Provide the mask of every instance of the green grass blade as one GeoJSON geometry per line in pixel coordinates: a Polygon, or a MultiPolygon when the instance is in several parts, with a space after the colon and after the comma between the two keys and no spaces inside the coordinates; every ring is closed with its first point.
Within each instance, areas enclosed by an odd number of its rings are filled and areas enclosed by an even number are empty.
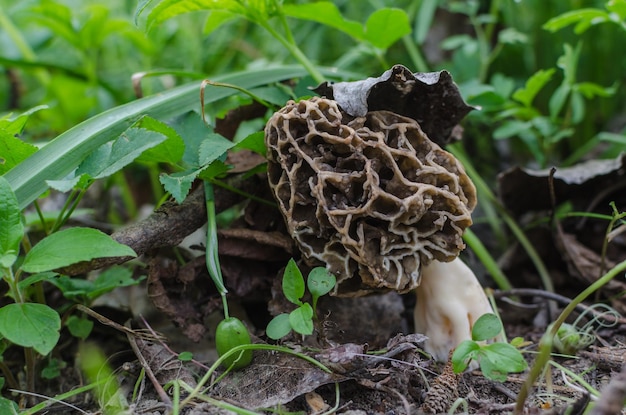
{"type": "MultiPolygon", "coordinates": [[[[38,151],[6,173],[5,177],[13,189],[18,199],[20,208],[23,209],[49,188],[45,181],[62,179],[74,170],[84,158],[103,144],[117,137],[130,126],[144,115],[159,119],[169,118],[199,107],[200,82],[194,82],[161,93],[134,101],[111,109],[89,119],[61,134],[38,151]]],[[[211,79],[215,81],[231,83],[247,89],[274,82],[308,74],[301,66],[293,66],[283,66],[251,72],[243,72],[219,76],[211,79]]],[[[237,92],[229,88],[211,88],[206,95],[205,102],[214,102],[237,92]]]]}

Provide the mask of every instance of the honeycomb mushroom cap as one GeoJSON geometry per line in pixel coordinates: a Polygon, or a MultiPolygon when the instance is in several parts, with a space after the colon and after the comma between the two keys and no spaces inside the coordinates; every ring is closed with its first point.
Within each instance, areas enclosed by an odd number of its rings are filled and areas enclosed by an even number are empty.
{"type": "Polygon", "coordinates": [[[475,187],[456,158],[428,139],[416,121],[388,111],[371,111],[364,116],[355,118],[343,113],[334,100],[315,97],[295,103],[291,101],[272,116],[266,125],[265,138],[268,151],[268,179],[288,228],[303,254],[306,262],[311,266],[324,265],[338,277],[333,294],[343,296],[357,296],[380,290],[409,291],[419,285],[421,266],[433,260],[452,261],[464,247],[461,234],[472,223],[471,213],[476,203],[475,187]]]}

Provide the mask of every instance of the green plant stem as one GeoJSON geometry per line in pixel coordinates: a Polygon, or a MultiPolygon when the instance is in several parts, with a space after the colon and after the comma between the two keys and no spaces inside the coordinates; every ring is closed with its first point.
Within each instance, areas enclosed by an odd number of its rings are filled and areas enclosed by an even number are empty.
{"type": "Polygon", "coordinates": [[[494,281],[500,290],[508,290],[512,289],[512,286],[505,274],[502,271],[494,259],[480,240],[470,229],[467,228],[463,236],[464,240],[480,260],[487,270],[487,271],[494,281]]]}
{"type": "Polygon", "coordinates": [[[403,44],[417,72],[429,72],[430,70],[428,65],[420,49],[412,39],[411,35],[405,35],[402,39],[403,44]]]}
{"type": "MultiPolygon", "coordinates": [[[[61,402],[66,399],[72,397],[76,396],[81,393],[87,392],[95,388],[100,384],[106,382],[106,378],[97,382],[92,383],[72,390],[68,392],[55,396],[51,399],[47,401],[42,402],[26,410],[19,413],[21,415],[34,415],[42,411],[49,406],[54,403],[61,402]]],[[[11,392],[15,392],[19,393],[19,390],[11,390],[11,392]]]]}
{"type": "Polygon", "coordinates": [[[306,70],[317,83],[321,83],[325,81],[325,79],[319,70],[315,66],[298,47],[295,43],[290,43],[287,38],[286,38],[276,31],[268,21],[259,21],[258,24],[266,30],[286,48],[298,62],[300,62],[306,70]]]}
{"type": "Polygon", "coordinates": [[[204,181],[205,199],[207,214],[207,243],[205,256],[206,260],[206,265],[210,275],[220,294],[222,300],[225,319],[229,318],[229,311],[226,296],[227,290],[224,284],[219,261],[215,204],[213,188],[212,184],[208,181],[204,181]]]}
{"type": "Polygon", "coordinates": [[[552,349],[553,340],[562,324],[575,308],[579,304],[592,294],[610,281],[621,272],[626,271],[626,260],[620,263],[584,290],[567,305],[553,324],[551,330],[545,333],[542,338],[539,345],[539,352],[528,376],[522,386],[518,395],[515,408],[515,414],[523,414],[524,404],[529,395],[532,388],[549,360],[552,349]]]}

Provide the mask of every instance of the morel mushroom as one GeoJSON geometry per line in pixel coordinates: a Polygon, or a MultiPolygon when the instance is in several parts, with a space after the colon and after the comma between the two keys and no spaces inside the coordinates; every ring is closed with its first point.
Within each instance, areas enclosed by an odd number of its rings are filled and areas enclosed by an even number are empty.
{"type": "Polygon", "coordinates": [[[472,223],[471,213],[476,203],[475,187],[456,158],[428,139],[416,121],[389,111],[370,111],[364,116],[354,117],[343,112],[334,100],[316,97],[296,103],[292,101],[273,115],[266,125],[265,138],[268,151],[268,179],[288,228],[303,254],[304,260],[311,266],[325,265],[338,279],[332,295],[354,297],[377,291],[394,290],[403,293],[417,289],[416,329],[429,337],[426,348],[436,359],[446,360],[451,349],[470,336],[473,323],[481,315],[492,310],[472,272],[457,258],[464,245],[461,234],[472,223]]]}

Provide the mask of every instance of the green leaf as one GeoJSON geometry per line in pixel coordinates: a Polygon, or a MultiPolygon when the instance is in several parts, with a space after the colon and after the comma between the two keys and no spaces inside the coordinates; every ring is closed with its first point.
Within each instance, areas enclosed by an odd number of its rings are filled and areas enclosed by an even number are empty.
{"type": "Polygon", "coordinates": [[[82,174],[78,176],[69,175],[71,176],[67,179],[61,180],[47,180],[46,182],[51,188],[63,193],[68,192],[73,189],[87,189],[93,182],[93,178],[88,174],[82,174]]]}
{"type": "Polygon", "coordinates": [[[210,12],[203,29],[203,34],[206,36],[210,34],[218,28],[227,23],[237,18],[238,15],[229,11],[225,10],[214,10],[210,12]]]}
{"type": "Polygon", "coordinates": [[[549,101],[549,110],[551,118],[556,119],[562,110],[571,91],[571,86],[564,81],[555,91],[551,97],[549,101]]]}
{"type": "Polygon", "coordinates": [[[415,42],[420,45],[424,43],[431,27],[438,4],[438,0],[423,0],[420,5],[415,17],[414,30],[413,28],[415,42]]]}
{"type": "Polygon", "coordinates": [[[307,286],[313,297],[320,297],[330,292],[334,287],[336,283],[336,277],[324,267],[316,267],[309,273],[307,282],[307,286]]]}
{"type": "Polygon", "coordinates": [[[624,0],[609,0],[606,5],[607,10],[612,13],[614,13],[619,16],[619,18],[623,20],[626,19],[626,1],[624,0]]]}
{"type": "Polygon", "coordinates": [[[289,322],[294,331],[300,334],[304,335],[308,335],[312,334],[313,330],[313,324],[312,320],[313,316],[313,310],[310,304],[306,303],[303,303],[296,309],[292,311],[289,315],[289,322]]]}
{"type": "Polygon", "coordinates": [[[21,214],[17,199],[9,183],[4,177],[0,176],[0,266],[7,268],[11,266],[15,261],[19,252],[20,243],[24,235],[24,229],[22,221],[21,214]]]}
{"type": "Polygon", "coordinates": [[[213,133],[208,135],[206,139],[201,144],[199,148],[198,159],[201,166],[207,165],[223,156],[227,150],[233,147],[236,144],[216,133],[213,133]]]}
{"type": "Polygon", "coordinates": [[[268,337],[274,340],[278,340],[286,336],[292,329],[290,322],[289,314],[284,313],[276,316],[270,321],[266,329],[266,333],[268,337]]]}
{"type": "Polygon", "coordinates": [[[77,338],[84,340],[88,337],[92,330],[94,325],[93,321],[86,318],[82,318],[75,315],[71,315],[67,320],[65,324],[69,331],[71,335],[77,338]]]}
{"type": "Polygon", "coordinates": [[[111,291],[119,287],[125,287],[139,284],[145,277],[141,277],[136,279],[133,278],[133,272],[131,269],[124,267],[119,266],[115,267],[112,267],[101,273],[93,282],[93,287],[91,291],[86,293],[91,300],[99,297],[106,293],[111,291]]]}
{"type": "Polygon", "coordinates": [[[472,339],[476,341],[483,341],[491,339],[497,336],[502,330],[502,324],[499,318],[495,314],[491,313],[486,313],[479,317],[475,323],[472,329],[472,339]]]}
{"type": "Polygon", "coordinates": [[[147,23],[149,27],[182,14],[195,11],[208,10],[222,10],[237,14],[244,16],[248,14],[245,6],[239,2],[234,0],[161,0],[151,11],[147,19],[147,23]]]}
{"type": "Polygon", "coordinates": [[[532,102],[538,93],[550,80],[555,72],[554,68],[546,70],[539,70],[528,79],[524,87],[515,91],[511,97],[524,105],[524,106],[528,107],[532,106],[532,102]]]}
{"type": "Polygon", "coordinates": [[[135,252],[128,246],[118,243],[109,236],[98,230],[91,228],[74,227],[51,234],[42,240],[29,251],[25,258],[21,268],[25,271],[31,273],[49,271],[83,261],[88,261],[95,258],[136,256],[135,252]]]}
{"type": "Polygon", "coordinates": [[[54,310],[46,305],[34,303],[25,303],[21,304],[13,303],[0,308],[0,334],[13,343],[23,347],[32,347],[42,355],[47,355],[54,347],[57,343],[60,336],[61,320],[59,314],[54,310]]]}
{"type": "Polygon", "coordinates": [[[480,347],[475,341],[466,340],[459,344],[456,348],[453,353],[451,360],[453,365],[453,369],[455,373],[460,373],[464,371],[468,366],[471,360],[475,357],[477,353],[480,349],[480,347]]]}
{"type": "Polygon", "coordinates": [[[31,144],[29,144],[14,136],[10,133],[0,129],[0,175],[4,174],[20,163],[31,155],[37,151],[37,147],[31,144]]]}
{"type": "Polygon", "coordinates": [[[506,374],[520,372],[527,368],[527,363],[518,349],[507,343],[498,342],[484,346],[481,351],[480,366],[483,373],[489,379],[500,381],[506,380],[506,374]]]}
{"type": "Polygon", "coordinates": [[[378,10],[371,14],[366,23],[365,28],[365,39],[380,49],[387,49],[394,43],[405,35],[411,33],[411,29],[408,16],[404,10],[393,8],[384,8],[378,10]]]}
{"type": "Polygon", "coordinates": [[[96,179],[110,176],[135,160],[143,151],[156,146],[166,140],[166,136],[159,133],[141,128],[130,128],[123,133],[119,138],[112,142],[104,144],[93,153],[87,157],[77,170],[76,175],[87,174],[96,179]]]}
{"type": "Polygon", "coordinates": [[[34,274],[22,279],[18,283],[18,290],[22,292],[32,285],[42,281],[52,281],[58,274],[54,272],[44,272],[40,273],[34,274]]]}
{"type": "Polygon", "coordinates": [[[249,135],[235,145],[234,149],[247,149],[259,154],[265,157],[267,149],[265,145],[264,138],[264,131],[258,131],[249,135]]]}
{"type": "Polygon", "coordinates": [[[504,139],[512,137],[519,135],[522,131],[526,131],[530,126],[530,122],[524,122],[516,120],[512,120],[504,123],[493,132],[493,139],[504,139]]]}
{"type": "Polygon", "coordinates": [[[342,16],[340,11],[333,2],[325,1],[298,4],[284,4],[281,11],[287,16],[305,20],[314,21],[341,31],[347,34],[357,40],[363,40],[365,35],[362,25],[358,22],[346,19],[342,16]]]}
{"type": "Polygon", "coordinates": [[[143,117],[137,127],[159,133],[166,137],[166,140],[154,147],[148,149],[141,154],[136,160],[137,162],[150,163],[168,163],[173,165],[179,162],[183,156],[185,148],[185,144],[183,140],[176,131],[175,129],[162,122],[150,117],[143,117]]]}
{"type": "Polygon", "coordinates": [[[574,85],[574,88],[582,93],[585,97],[589,99],[593,98],[597,96],[602,97],[609,97],[615,95],[617,84],[610,87],[604,87],[595,83],[589,82],[581,82],[574,85]]]}
{"type": "Polygon", "coordinates": [[[609,17],[607,13],[599,9],[585,8],[564,13],[551,19],[543,25],[543,29],[553,32],[560,30],[568,26],[576,23],[575,33],[580,34],[587,30],[592,25],[608,21],[609,17]]]}
{"type": "Polygon", "coordinates": [[[178,354],[178,360],[185,362],[193,360],[193,353],[188,351],[185,351],[178,354]]]}
{"type": "Polygon", "coordinates": [[[165,190],[171,194],[178,203],[182,203],[185,199],[188,193],[194,180],[195,180],[202,169],[194,169],[180,172],[176,172],[172,174],[160,174],[159,179],[165,190]]]}
{"type": "MultiPolygon", "coordinates": [[[[198,81],[172,89],[116,107],[75,126],[57,137],[27,159],[6,173],[5,177],[12,187],[17,197],[20,208],[24,208],[48,188],[45,180],[58,180],[66,177],[90,154],[103,144],[116,138],[141,117],[147,115],[158,119],[177,116],[197,107],[200,82],[198,81]]],[[[298,65],[293,65],[230,74],[213,77],[214,81],[234,84],[249,89],[257,86],[306,75],[305,69],[298,65]]],[[[214,102],[237,93],[231,88],[215,88],[211,93],[206,95],[205,103],[214,102]]],[[[330,69],[323,72],[330,74],[330,69]]]]}
{"type": "Polygon", "coordinates": [[[61,369],[66,367],[68,365],[63,361],[59,359],[53,358],[49,360],[47,365],[42,369],[41,373],[41,377],[44,379],[51,380],[56,378],[61,375],[61,369]]]}
{"type": "Polygon", "coordinates": [[[285,296],[288,300],[294,304],[298,305],[302,304],[301,298],[303,297],[305,290],[305,284],[303,276],[292,257],[289,261],[284,271],[282,283],[282,289],[285,296]]]}
{"type": "Polygon", "coordinates": [[[0,397],[0,413],[10,415],[19,415],[19,411],[18,413],[19,408],[17,404],[17,403],[3,397],[0,397]]]}
{"type": "Polygon", "coordinates": [[[573,124],[577,124],[581,122],[585,115],[585,101],[582,95],[578,90],[572,91],[570,102],[571,114],[571,121],[573,124]]]}

